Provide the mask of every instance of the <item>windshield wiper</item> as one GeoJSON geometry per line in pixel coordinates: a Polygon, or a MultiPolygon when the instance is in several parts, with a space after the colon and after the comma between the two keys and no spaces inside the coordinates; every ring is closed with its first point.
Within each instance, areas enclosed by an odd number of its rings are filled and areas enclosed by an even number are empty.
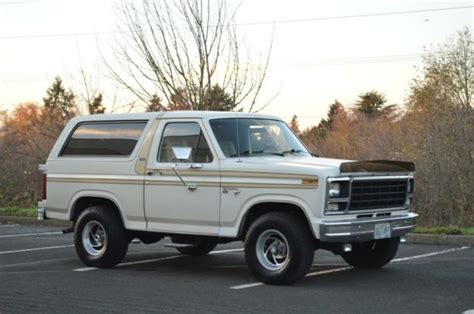
{"type": "Polygon", "coordinates": [[[280,154],[293,154],[302,153],[305,151],[298,149],[292,149],[290,150],[284,151],[280,154]]]}
{"type": "Polygon", "coordinates": [[[243,152],[242,155],[248,155],[246,156],[252,155],[263,154],[267,154],[279,156],[284,156],[284,152],[270,152],[262,150],[258,151],[253,151],[251,152],[247,150],[243,152]]]}

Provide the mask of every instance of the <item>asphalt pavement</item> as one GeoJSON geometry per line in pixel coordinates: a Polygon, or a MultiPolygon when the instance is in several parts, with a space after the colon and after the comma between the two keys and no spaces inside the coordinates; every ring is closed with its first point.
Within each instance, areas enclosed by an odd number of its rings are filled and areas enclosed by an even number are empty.
{"type": "Polygon", "coordinates": [[[234,312],[257,313],[462,313],[474,309],[474,248],[461,245],[443,246],[439,245],[401,244],[399,253],[389,265],[379,270],[359,270],[349,267],[340,257],[321,250],[316,251],[312,269],[305,279],[292,286],[276,286],[264,285],[256,281],[246,266],[241,242],[218,246],[211,254],[203,257],[192,257],[181,255],[174,249],[165,247],[166,240],[150,245],[130,244],[128,254],[123,263],[112,269],[100,269],[85,267],[76,256],[71,234],[63,235],[60,228],[40,226],[0,225],[0,313],[35,313],[118,312],[137,313],[144,312],[167,313],[230,313],[234,312]]]}

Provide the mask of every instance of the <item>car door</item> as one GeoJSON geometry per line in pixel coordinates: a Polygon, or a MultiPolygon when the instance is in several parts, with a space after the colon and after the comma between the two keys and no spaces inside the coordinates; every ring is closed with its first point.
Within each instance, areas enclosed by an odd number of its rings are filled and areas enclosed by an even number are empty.
{"type": "Polygon", "coordinates": [[[155,231],[177,233],[212,235],[217,235],[219,226],[220,188],[219,161],[213,149],[209,144],[208,135],[199,119],[187,119],[183,120],[169,119],[160,121],[147,164],[147,174],[145,178],[144,201],[148,230],[155,231]]]}

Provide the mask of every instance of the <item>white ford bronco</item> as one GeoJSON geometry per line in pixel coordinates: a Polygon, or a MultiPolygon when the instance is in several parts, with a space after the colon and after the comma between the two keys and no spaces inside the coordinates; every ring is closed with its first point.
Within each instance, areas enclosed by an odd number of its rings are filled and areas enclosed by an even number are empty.
{"type": "Polygon", "coordinates": [[[312,155],[281,119],[273,116],[227,112],[166,112],[85,116],[72,119],[60,135],[45,164],[39,167],[44,173],[43,199],[39,203],[39,217],[73,221],[74,227],[64,232],[74,231],[74,243],[78,255],[84,264],[93,267],[111,267],[121,262],[132,239],[137,238],[148,245],[169,236],[174,247],[183,254],[196,256],[208,254],[218,243],[245,241],[245,258],[252,273],[262,282],[274,284],[290,284],[304,277],[312,264],[315,249],[325,249],[339,255],[350,265],[360,268],[379,268],[387,264],[396,254],[401,236],[413,229],[417,215],[410,211],[414,190],[414,163],[398,161],[353,161],[322,158],[312,155]]]}

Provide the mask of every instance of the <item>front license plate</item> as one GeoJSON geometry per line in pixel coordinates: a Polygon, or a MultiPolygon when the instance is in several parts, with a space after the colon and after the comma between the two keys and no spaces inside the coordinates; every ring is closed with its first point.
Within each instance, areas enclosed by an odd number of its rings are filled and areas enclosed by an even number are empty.
{"type": "Polygon", "coordinates": [[[391,230],[390,223],[382,223],[378,224],[375,224],[374,233],[374,238],[377,239],[381,239],[390,238],[391,236],[391,230]]]}

